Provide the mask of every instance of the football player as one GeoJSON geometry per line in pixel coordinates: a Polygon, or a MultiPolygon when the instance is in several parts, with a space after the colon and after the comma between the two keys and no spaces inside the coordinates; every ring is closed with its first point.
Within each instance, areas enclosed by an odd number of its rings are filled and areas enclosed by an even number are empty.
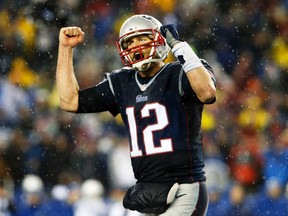
{"type": "Polygon", "coordinates": [[[120,30],[119,38],[116,42],[120,56],[125,66],[106,75],[102,83],[83,89],[79,88],[73,69],[73,48],[83,42],[84,32],[78,27],[66,27],[61,29],[59,35],[59,44],[56,80],[60,101],[61,108],[66,111],[78,113],[87,113],[108,111],[115,116],[120,114],[129,133],[132,166],[137,183],[128,190],[123,200],[123,207],[150,215],[165,215],[198,216],[206,215],[208,203],[208,198],[205,180],[201,124],[202,112],[204,105],[214,103],[216,91],[214,74],[211,68],[205,60],[199,59],[188,43],[180,39],[176,28],[172,25],[163,25],[152,16],[141,14],[128,18],[123,24],[120,30]],[[165,64],[164,61],[170,50],[178,61],[165,64]]]}

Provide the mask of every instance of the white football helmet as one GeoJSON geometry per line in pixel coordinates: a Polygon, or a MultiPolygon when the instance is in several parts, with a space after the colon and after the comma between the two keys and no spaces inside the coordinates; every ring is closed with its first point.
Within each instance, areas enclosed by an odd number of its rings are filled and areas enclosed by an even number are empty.
{"type": "Polygon", "coordinates": [[[31,174],[27,174],[29,175],[26,175],[22,182],[22,188],[25,193],[34,193],[34,194],[38,193],[40,194],[44,189],[44,184],[41,178],[37,175],[31,174]]]}
{"type": "Polygon", "coordinates": [[[165,38],[160,34],[160,28],[162,25],[158,20],[151,16],[142,14],[140,15],[135,15],[126,20],[123,24],[120,30],[119,37],[116,43],[118,48],[119,54],[124,64],[140,71],[144,71],[148,69],[152,62],[163,61],[167,56],[170,49],[166,42],[165,38]],[[153,40],[149,42],[132,48],[134,49],[127,49],[127,45],[126,41],[130,38],[139,35],[148,35],[149,38],[153,40]],[[143,48],[147,49],[147,46],[152,48],[149,56],[143,56],[143,48]],[[139,53],[136,60],[132,60],[129,55],[129,54],[133,53],[139,53]]]}
{"type": "Polygon", "coordinates": [[[104,192],[104,188],[102,183],[98,180],[94,179],[88,179],[84,181],[81,186],[81,196],[82,198],[95,199],[101,199],[99,198],[103,197],[104,192]]]}

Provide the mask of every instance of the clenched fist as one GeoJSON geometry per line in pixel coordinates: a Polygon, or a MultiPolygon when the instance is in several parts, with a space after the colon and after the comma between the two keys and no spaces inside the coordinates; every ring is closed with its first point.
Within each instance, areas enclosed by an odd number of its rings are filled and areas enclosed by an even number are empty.
{"type": "Polygon", "coordinates": [[[72,27],[67,27],[61,28],[59,35],[59,45],[66,46],[74,47],[83,42],[85,34],[79,27],[74,26],[72,27]]]}

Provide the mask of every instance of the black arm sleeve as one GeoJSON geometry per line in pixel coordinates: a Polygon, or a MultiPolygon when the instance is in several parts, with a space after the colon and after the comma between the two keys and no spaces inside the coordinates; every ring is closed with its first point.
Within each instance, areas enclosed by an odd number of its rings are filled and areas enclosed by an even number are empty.
{"type": "Polygon", "coordinates": [[[119,112],[114,96],[110,89],[108,80],[105,80],[97,85],[79,91],[79,95],[78,108],[77,113],[90,113],[108,111],[114,116],[116,116],[119,112]]]}

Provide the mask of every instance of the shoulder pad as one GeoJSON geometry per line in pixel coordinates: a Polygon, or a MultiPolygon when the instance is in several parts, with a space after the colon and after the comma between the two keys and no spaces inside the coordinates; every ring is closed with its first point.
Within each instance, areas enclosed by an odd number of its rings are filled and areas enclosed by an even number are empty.
{"type": "Polygon", "coordinates": [[[135,71],[130,67],[123,67],[119,69],[117,69],[112,71],[111,73],[117,73],[126,72],[135,71]]]}
{"type": "Polygon", "coordinates": [[[105,78],[107,78],[107,74],[109,76],[117,75],[120,75],[126,73],[131,73],[133,71],[134,73],[134,70],[130,67],[125,67],[118,69],[114,70],[111,72],[109,72],[105,73],[105,78]]]}

